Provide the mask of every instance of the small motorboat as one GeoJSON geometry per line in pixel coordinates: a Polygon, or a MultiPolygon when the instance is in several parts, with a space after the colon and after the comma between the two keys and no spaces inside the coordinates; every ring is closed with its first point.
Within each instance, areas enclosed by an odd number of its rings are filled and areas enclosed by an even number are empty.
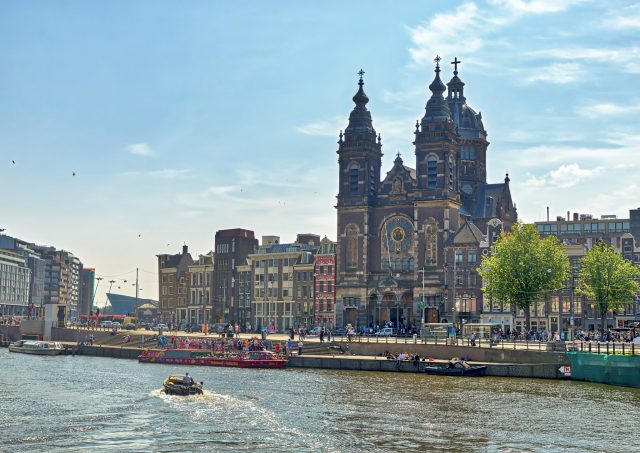
{"type": "Polygon", "coordinates": [[[465,376],[473,377],[484,376],[486,372],[487,366],[473,366],[464,361],[457,358],[453,358],[445,366],[425,366],[424,372],[431,375],[465,376]]]}
{"type": "Polygon", "coordinates": [[[203,382],[196,382],[187,374],[183,375],[172,375],[163,382],[164,393],[171,395],[175,395],[186,396],[203,394],[203,382]]]}

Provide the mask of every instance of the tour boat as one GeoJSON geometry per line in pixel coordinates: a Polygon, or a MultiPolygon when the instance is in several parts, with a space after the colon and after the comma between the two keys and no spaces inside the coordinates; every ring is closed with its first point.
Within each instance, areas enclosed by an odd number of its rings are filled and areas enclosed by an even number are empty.
{"type": "Polygon", "coordinates": [[[285,366],[287,362],[286,358],[279,357],[268,351],[243,351],[226,355],[213,355],[210,350],[196,349],[175,349],[159,350],[149,349],[144,351],[138,356],[139,362],[146,363],[156,363],[186,365],[221,366],[226,367],[257,368],[281,368],[285,366]]]}
{"type": "Polygon", "coordinates": [[[19,340],[9,345],[9,351],[22,353],[42,355],[57,355],[63,353],[63,348],[61,344],[57,342],[26,340],[19,340]]]}
{"type": "Polygon", "coordinates": [[[201,382],[195,382],[191,379],[188,380],[191,382],[185,383],[185,375],[172,375],[163,382],[164,393],[171,395],[176,395],[185,396],[203,394],[203,389],[202,391],[203,383],[201,382]]]}

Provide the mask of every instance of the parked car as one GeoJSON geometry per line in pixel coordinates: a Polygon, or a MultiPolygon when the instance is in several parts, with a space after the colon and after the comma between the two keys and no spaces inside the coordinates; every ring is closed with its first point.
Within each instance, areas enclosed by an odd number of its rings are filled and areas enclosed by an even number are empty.
{"type": "Polygon", "coordinates": [[[343,336],[347,334],[347,330],[344,328],[337,328],[333,330],[332,334],[335,336],[343,336]]]}
{"type": "Polygon", "coordinates": [[[386,337],[395,335],[396,333],[395,329],[394,329],[390,327],[386,327],[379,330],[377,331],[375,335],[378,336],[382,336],[386,337]]]}
{"type": "Polygon", "coordinates": [[[99,325],[101,327],[110,327],[112,326],[112,322],[110,321],[101,321],[99,325]]]}
{"type": "Polygon", "coordinates": [[[312,335],[319,336],[322,330],[322,327],[314,327],[309,331],[309,335],[312,335]]]}
{"type": "Polygon", "coordinates": [[[136,325],[132,323],[128,323],[124,325],[123,328],[127,330],[136,330],[136,325]]]}
{"type": "Polygon", "coordinates": [[[169,330],[167,325],[162,323],[160,324],[156,324],[158,325],[154,326],[153,330],[160,331],[160,330],[165,331],[169,330]]]}
{"type": "Polygon", "coordinates": [[[111,327],[114,328],[121,328],[122,326],[122,324],[120,322],[116,321],[112,321],[111,323],[111,327]]]}

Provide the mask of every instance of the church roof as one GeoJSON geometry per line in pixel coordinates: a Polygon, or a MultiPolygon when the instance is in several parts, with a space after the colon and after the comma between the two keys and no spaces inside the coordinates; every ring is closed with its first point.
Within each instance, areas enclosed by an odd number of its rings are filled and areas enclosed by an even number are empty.
{"type": "Polygon", "coordinates": [[[476,225],[466,220],[464,223],[456,233],[453,238],[451,242],[453,245],[474,244],[478,244],[484,240],[484,237],[482,233],[476,225]]]}
{"type": "Polygon", "coordinates": [[[499,183],[495,184],[488,184],[480,185],[478,189],[478,196],[474,216],[476,218],[483,218],[496,217],[498,216],[497,207],[499,202],[503,202],[505,191],[509,186],[505,183],[499,183]]]}

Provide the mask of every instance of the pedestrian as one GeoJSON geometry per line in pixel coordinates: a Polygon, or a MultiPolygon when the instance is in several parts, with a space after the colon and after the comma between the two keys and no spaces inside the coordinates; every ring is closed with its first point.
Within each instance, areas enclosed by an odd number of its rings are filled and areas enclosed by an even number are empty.
{"type": "Polygon", "coordinates": [[[298,355],[301,356],[302,354],[303,341],[301,339],[298,343],[298,355]]]}
{"type": "Polygon", "coordinates": [[[292,353],[293,343],[291,338],[287,341],[286,348],[287,348],[286,350],[290,356],[292,353]]]}

